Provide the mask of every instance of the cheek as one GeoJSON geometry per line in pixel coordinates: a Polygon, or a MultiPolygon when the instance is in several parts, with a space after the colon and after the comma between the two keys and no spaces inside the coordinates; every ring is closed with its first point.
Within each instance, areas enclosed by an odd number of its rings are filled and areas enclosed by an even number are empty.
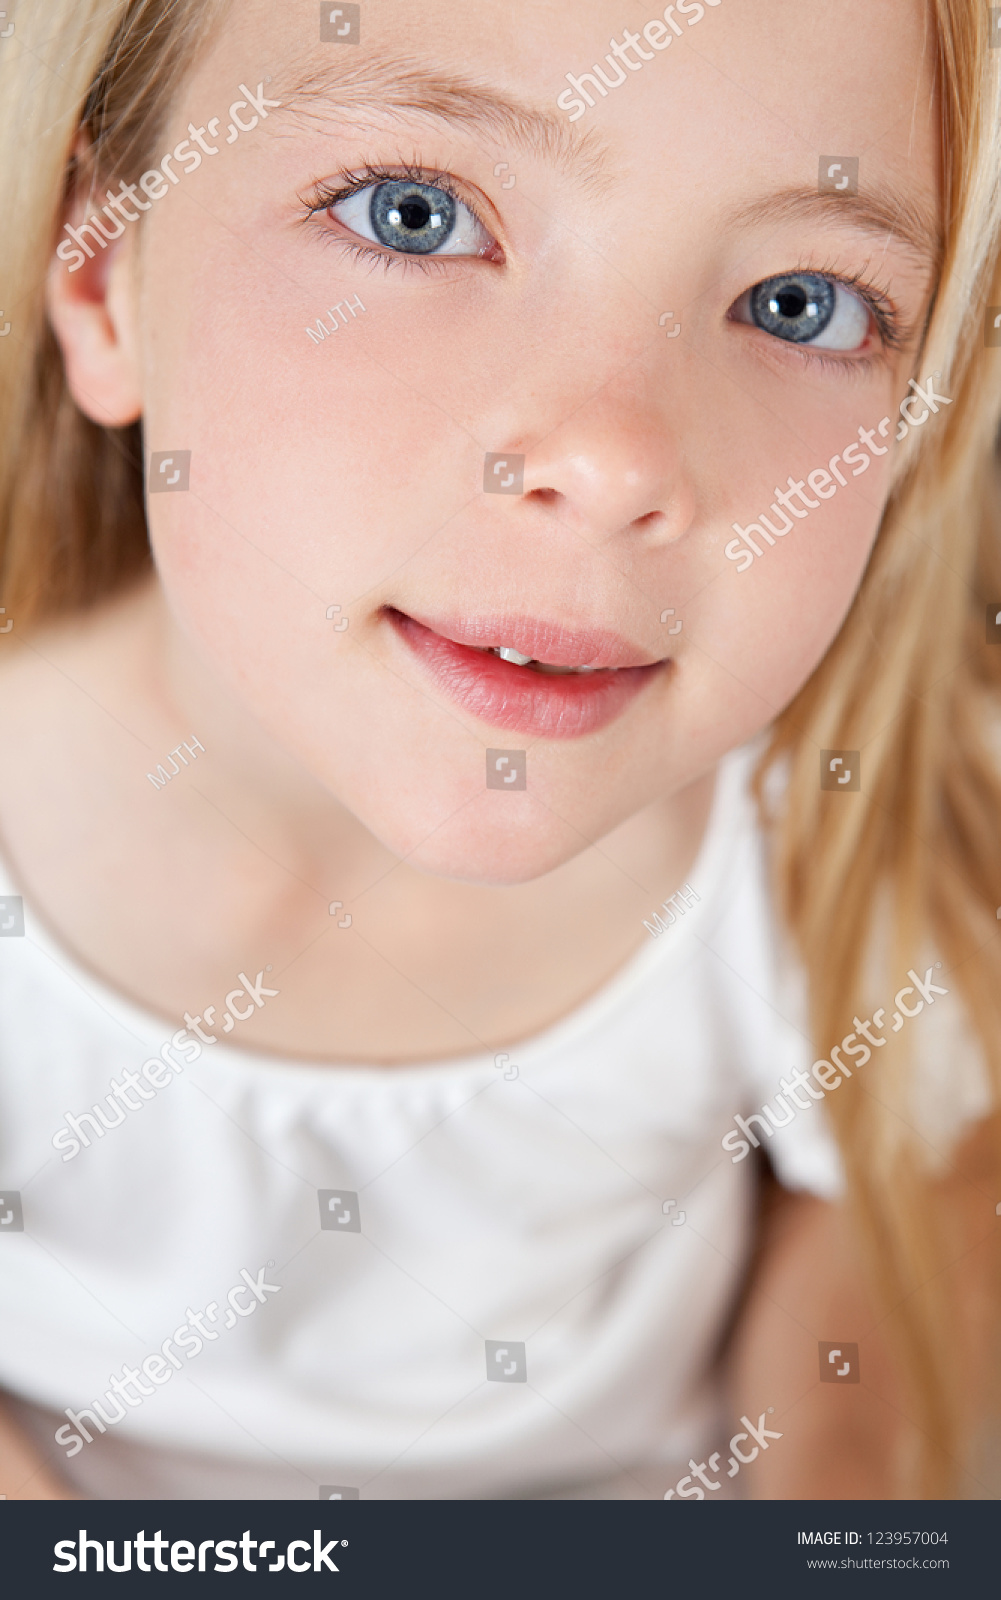
{"type": "Polygon", "coordinates": [[[430,382],[420,327],[369,308],[352,316],[345,304],[359,295],[329,273],[278,271],[250,252],[234,252],[233,241],[208,224],[196,235],[168,240],[151,275],[144,316],[147,448],[191,451],[191,504],[169,508],[171,566],[179,573],[197,566],[202,583],[226,572],[232,557],[213,563],[202,548],[206,540],[235,550],[241,541],[260,556],[263,589],[299,584],[327,603],[348,604],[407,561],[468,499],[468,432],[455,424],[450,395],[431,405],[424,396],[430,382]]]}
{"type": "Polygon", "coordinates": [[[693,639],[703,627],[718,675],[717,688],[741,686],[777,713],[811,674],[837,634],[862,578],[888,493],[894,452],[895,376],[887,370],[881,382],[865,387],[828,381],[768,377],[752,405],[724,406],[719,395],[715,414],[729,419],[709,445],[713,454],[702,460],[703,482],[713,483],[712,471],[726,470],[710,507],[711,541],[706,550],[708,583],[692,607],[693,639]],[[871,448],[859,440],[867,429],[871,448]]]}
{"type": "Polygon", "coordinates": [[[320,599],[233,527],[233,508],[227,504],[225,518],[215,517],[207,507],[195,505],[175,510],[175,506],[150,504],[151,543],[163,590],[173,614],[232,686],[257,693],[263,681],[279,686],[286,675],[303,671],[299,656],[321,637],[325,609],[320,599]]]}
{"type": "MultiPolygon", "coordinates": [[[[872,489],[863,502],[846,487],[832,501],[810,510],[801,521],[780,505],[794,525],[770,545],[752,528],[750,516],[741,523],[762,553],[744,571],[727,561],[717,615],[719,665],[777,710],[784,706],[817,666],[836,635],[853,600],[878,529],[881,501],[876,488],[883,471],[871,467],[872,489]]],[[[782,528],[785,519],[765,501],[761,508],[774,528],[782,528]]]]}

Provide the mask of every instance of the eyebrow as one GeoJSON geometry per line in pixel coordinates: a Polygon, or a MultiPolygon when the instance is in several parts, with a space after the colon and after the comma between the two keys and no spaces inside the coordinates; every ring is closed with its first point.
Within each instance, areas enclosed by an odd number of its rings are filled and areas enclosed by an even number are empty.
{"type": "Polygon", "coordinates": [[[942,234],[937,221],[920,205],[903,197],[875,188],[851,195],[794,187],[779,191],[763,199],[749,201],[722,216],[721,227],[746,227],[754,223],[780,223],[786,221],[834,222],[887,242],[897,240],[924,264],[937,269],[943,254],[942,234]]]}
{"type": "Polygon", "coordinates": [[[276,76],[270,92],[281,97],[283,110],[294,115],[312,110],[322,102],[332,102],[338,111],[357,112],[373,111],[415,113],[485,133],[495,140],[548,161],[563,172],[573,171],[587,183],[595,183],[606,171],[608,150],[594,128],[581,133],[555,112],[546,111],[469,76],[434,67],[414,57],[383,53],[345,68],[327,59],[307,65],[286,83],[276,76]]]}
{"type": "MultiPolygon", "coordinates": [[[[464,74],[450,72],[413,56],[381,52],[378,57],[356,59],[351,66],[314,56],[286,81],[276,76],[271,92],[281,98],[283,111],[294,116],[331,104],[344,113],[397,112],[423,115],[448,124],[459,124],[551,163],[559,171],[573,174],[597,191],[609,177],[609,148],[594,128],[580,132],[561,117],[464,74]]],[[[851,196],[795,186],[735,208],[720,219],[720,226],[740,228],[759,223],[834,221],[886,242],[896,240],[931,269],[940,266],[944,248],[939,222],[917,203],[875,188],[851,196]]]]}

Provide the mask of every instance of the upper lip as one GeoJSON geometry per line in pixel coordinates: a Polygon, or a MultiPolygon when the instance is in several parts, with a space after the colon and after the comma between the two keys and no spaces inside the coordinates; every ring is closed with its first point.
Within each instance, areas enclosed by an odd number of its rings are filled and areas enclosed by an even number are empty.
{"type": "Polygon", "coordinates": [[[664,658],[654,656],[612,631],[598,627],[569,625],[520,615],[433,618],[415,613],[407,613],[412,619],[436,634],[457,644],[480,649],[512,648],[534,660],[558,666],[609,669],[635,668],[655,664],[664,658]]]}

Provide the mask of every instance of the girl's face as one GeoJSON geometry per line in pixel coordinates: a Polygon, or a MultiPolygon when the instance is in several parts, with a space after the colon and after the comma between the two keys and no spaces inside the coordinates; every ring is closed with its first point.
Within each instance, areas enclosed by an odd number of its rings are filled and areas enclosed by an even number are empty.
{"type": "MultiPolygon", "coordinates": [[[[916,0],[841,0],[833,8],[790,0],[687,0],[659,11],[651,0],[330,5],[321,29],[314,0],[246,0],[229,14],[182,92],[161,142],[179,178],[144,216],[132,307],[124,319],[148,453],[190,452],[190,489],[150,496],[151,542],[170,611],[201,668],[219,676],[269,733],[394,850],[436,874],[502,883],[537,877],[651,802],[677,792],[774,718],[824,655],[852,601],[879,523],[912,375],[934,276],[938,131],[925,7],[916,0]],[[268,116],[234,138],[229,108],[261,85],[268,116]],[[777,536],[755,558],[735,534],[765,514],[777,536]],[[499,658],[486,647],[599,672],[549,673],[499,658]]],[[[935,428],[937,414],[915,399],[910,418],[935,428]]]]}

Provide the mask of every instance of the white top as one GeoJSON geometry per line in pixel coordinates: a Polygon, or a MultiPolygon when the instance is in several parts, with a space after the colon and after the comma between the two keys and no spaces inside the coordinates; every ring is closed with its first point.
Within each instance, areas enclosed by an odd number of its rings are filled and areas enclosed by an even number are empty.
{"type": "MultiPolygon", "coordinates": [[[[753,1228],[754,1163],[734,1163],[720,1144],[733,1119],[774,1095],[781,1075],[814,1058],[804,1026],[782,997],[759,831],[745,786],[754,752],[744,749],[724,759],[706,838],[688,880],[699,899],[586,1004],[496,1062],[492,1054],[406,1067],[304,1065],[243,1050],[255,1012],[188,1065],[175,1045],[176,1071],[152,1069],[134,1111],[105,1096],[167,1043],[178,1026],[128,1004],[65,954],[25,903],[25,934],[0,936],[0,1191],[20,1193],[24,1231],[0,1232],[0,1384],[24,1401],[18,1413],[82,1492],[103,1498],[312,1498],[340,1487],[366,1498],[661,1497],[688,1463],[740,1424],[719,1412],[706,1369],[742,1281],[753,1228]],[[112,1127],[76,1151],[64,1119],[99,1104],[112,1127]],[[94,1441],[82,1445],[70,1424],[54,1446],[53,1430],[98,1400],[109,1426],[81,1416],[94,1441]],[[139,1382],[118,1399],[110,1380],[160,1351],[139,1382]]],[[[781,1180],[828,1197],[838,1193],[841,1169],[819,1105],[800,1112],[767,1146],[781,1180]]],[[[0,896],[18,892],[0,868],[0,896]]]]}

